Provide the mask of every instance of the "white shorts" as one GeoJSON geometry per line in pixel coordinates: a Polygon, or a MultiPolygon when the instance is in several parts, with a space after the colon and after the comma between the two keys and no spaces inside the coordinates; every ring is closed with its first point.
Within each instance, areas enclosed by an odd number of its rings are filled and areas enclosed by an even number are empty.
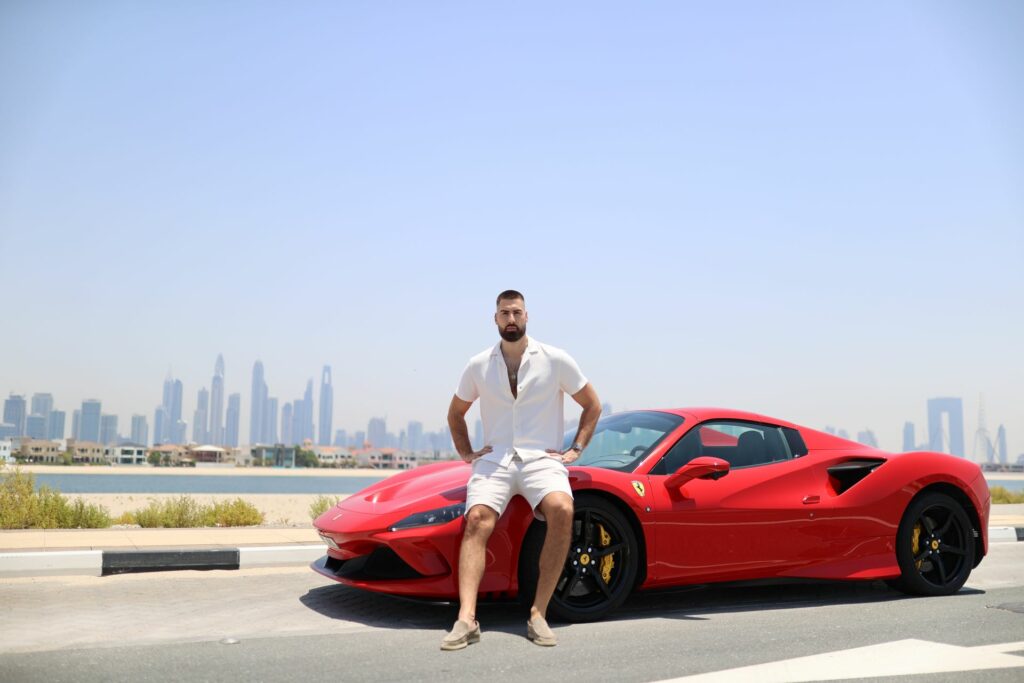
{"type": "Polygon", "coordinates": [[[526,499],[538,519],[545,519],[537,508],[544,497],[553,492],[563,492],[573,497],[568,478],[568,472],[564,464],[554,457],[535,458],[525,462],[516,456],[506,469],[494,461],[478,459],[473,464],[473,472],[467,484],[466,513],[475,505],[482,504],[496,511],[500,517],[512,497],[517,494],[526,499]]]}

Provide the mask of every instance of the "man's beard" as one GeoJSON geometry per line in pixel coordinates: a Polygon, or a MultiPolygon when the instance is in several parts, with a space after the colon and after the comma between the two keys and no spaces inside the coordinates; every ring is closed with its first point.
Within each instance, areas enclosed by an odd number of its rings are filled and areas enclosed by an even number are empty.
{"type": "Polygon", "coordinates": [[[518,342],[526,333],[525,325],[512,330],[506,329],[508,328],[500,330],[500,335],[503,340],[511,342],[518,342]]]}

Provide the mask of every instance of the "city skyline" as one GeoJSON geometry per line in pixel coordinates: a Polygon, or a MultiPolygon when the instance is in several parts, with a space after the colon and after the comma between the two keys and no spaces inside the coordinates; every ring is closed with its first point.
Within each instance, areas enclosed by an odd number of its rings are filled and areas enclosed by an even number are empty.
{"type": "Polygon", "coordinates": [[[81,401],[97,397],[126,433],[131,415],[146,415],[150,436],[194,421],[199,390],[207,387],[209,415],[223,396],[225,420],[248,442],[253,365],[261,360],[280,438],[283,413],[304,406],[307,386],[332,369],[332,430],[366,431],[371,417],[438,430],[467,358],[495,344],[494,296],[509,287],[526,293],[530,337],[569,350],[600,395],[618,409],[718,404],[810,425],[873,433],[883,448],[899,449],[904,421],[914,422],[924,443],[930,396],[964,400],[964,439],[973,448],[982,394],[991,442],[1002,424],[1011,458],[1024,451],[1024,314],[1024,4],[959,2],[708,4],[653,2],[627,9],[616,3],[379,4],[225,5],[50,3],[0,4],[0,148],[0,251],[4,256],[6,330],[0,337],[0,396],[49,392],[71,426],[103,427],[81,401]],[[165,403],[161,383],[168,375],[184,387],[179,413],[173,381],[165,403]],[[219,353],[225,362],[222,392],[210,380],[219,353]],[[116,319],[117,334],[96,324],[116,319]]]}
{"type": "MultiPolygon", "coordinates": [[[[979,397],[979,417],[974,430],[975,444],[967,451],[964,426],[971,420],[965,415],[964,400],[959,397],[933,397],[924,400],[923,441],[916,439],[918,421],[904,420],[899,430],[899,446],[881,442],[871,426],[851,431],[843,426],[803,424],[808,427],[891,452],[926,450],[945,452],[979,462],[1016,463],[1024,454],[1009,449],[1005,424],[998,424],[995,437],[988,435],[983,397],[979,397]]],[[[364,446],[416,448],[420,443],[436,450],[438,436],[449,438],[446,422],[436,430],[424,432],[423,422],[412,418],[397,432],[387,429],[387,414],[368,418],[365,430],[335,429],[325,444],[323,424],[310,422],[314,411],[324,418],[323,403],[318,407],[312,405],[313,379],[309,378],[303,398],[284,404],[281,414],[281,432],[277,433],[276,426],[257,425],[250,414],[250,434],[261,434],[269,440],[248,442],[225,440],[221,443],[208,439],[195,439],[197,433],[209,436],[213,431],[199,431],[195,425],[180,421],[178,435],[191,426],[193,438],[170,443],[189,443],[234,446],[262,443],[297,445],[308,439],[311,444],[356,447],[364,446]]],[[[134,437],[149,430],[144,415],[131,415],[131,439],[117,433],[118,416],[101,410],[102,400],[85,399],[81,409],[75,409],[75,420],[70,437],[80,429],[80,416],[88,405],[91,425],[99,415],[99,443],[115,443],[104,439],[119,436],[126,442],[155,445],[134,437]]],[[[272,403],[274,407],[270,414],[277,415],[277,398],[268,396],[262,361],[256,361],[253,367],[252,390],[265,404],[272,403]]],[[[4,403],[3,418],[7,422],[10,402],[12,415],[21,415],[25,425],[29,416],[23,414],[26,403],[24,395],[12,394],[4,403]]],[[[240,393],[232,393],[229,398],[229,420],[234,420],[236,427],[226,433],[237,434],[241,408],[240,393]]],[[[53,393],[33,393],[32,398],[33,414],[38,410],[53,411],[53,393]]],[[[333,403],[333,384],[329,365],[321,370],[321,401],[325,396],[333,403]]],[[[483,436],[476,406],[466,416],[474,444],[483,436]]],[[[164,402],[182,393],[181,382],[168,376],[164,381],[164,402]]],[[[199,390],[194,416],[206,415],[208,393],[204,387],[199,390]]],[[[214,378],[224,379],[224,356],[219,353],[214,378]]],[[[578,412],[570,409],[566,415],[567,426],[578,417],[578,412]]],[[[333,412],[328,411],[328,431],[334,422],[333,412]]],[[[159,421],[163,406],[157,406],[156,416],[159,421]]],[[[608,411],[611,403],[604,401],[603,408],[608,411]]],[[[776,418],[788,420],[785,416],[771,415],[776,418]]]]}

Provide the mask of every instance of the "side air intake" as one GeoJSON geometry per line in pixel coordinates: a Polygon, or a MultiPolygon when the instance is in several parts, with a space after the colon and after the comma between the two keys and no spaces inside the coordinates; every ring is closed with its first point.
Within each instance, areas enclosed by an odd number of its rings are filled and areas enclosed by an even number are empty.
{"type": "Polygon", "coordinates": [[[857,459],[843,462],[828,468],[830,483],[836,494],[840,495],[852,487],[885,462],[884,460],[874,459],[857,459]]]}

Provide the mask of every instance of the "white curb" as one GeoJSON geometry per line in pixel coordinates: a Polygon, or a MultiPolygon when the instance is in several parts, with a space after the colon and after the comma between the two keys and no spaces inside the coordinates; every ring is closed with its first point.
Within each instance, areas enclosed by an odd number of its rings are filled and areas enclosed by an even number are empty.
{"type": "Polygon", "coordinates": [[[78,551],[0,553],[0,578],[7,578],[25,576],[81,575],[101,576],[102,571],[103,552],[98,550],[78,551]]]}
{"type": "Polygon", "coordinates": [[[989,527],[989,543],[1010,542],[1014,542],[1018,541],[1017,533],[1015,527],[989,527]]]}
{"type": "Polygon", "coordinates": [[[327,546],[322,544],[313,545],[263,546],[239,547],[239,569],[303,564],[307,564],[316,560],[327,552],[327,546]]]}

